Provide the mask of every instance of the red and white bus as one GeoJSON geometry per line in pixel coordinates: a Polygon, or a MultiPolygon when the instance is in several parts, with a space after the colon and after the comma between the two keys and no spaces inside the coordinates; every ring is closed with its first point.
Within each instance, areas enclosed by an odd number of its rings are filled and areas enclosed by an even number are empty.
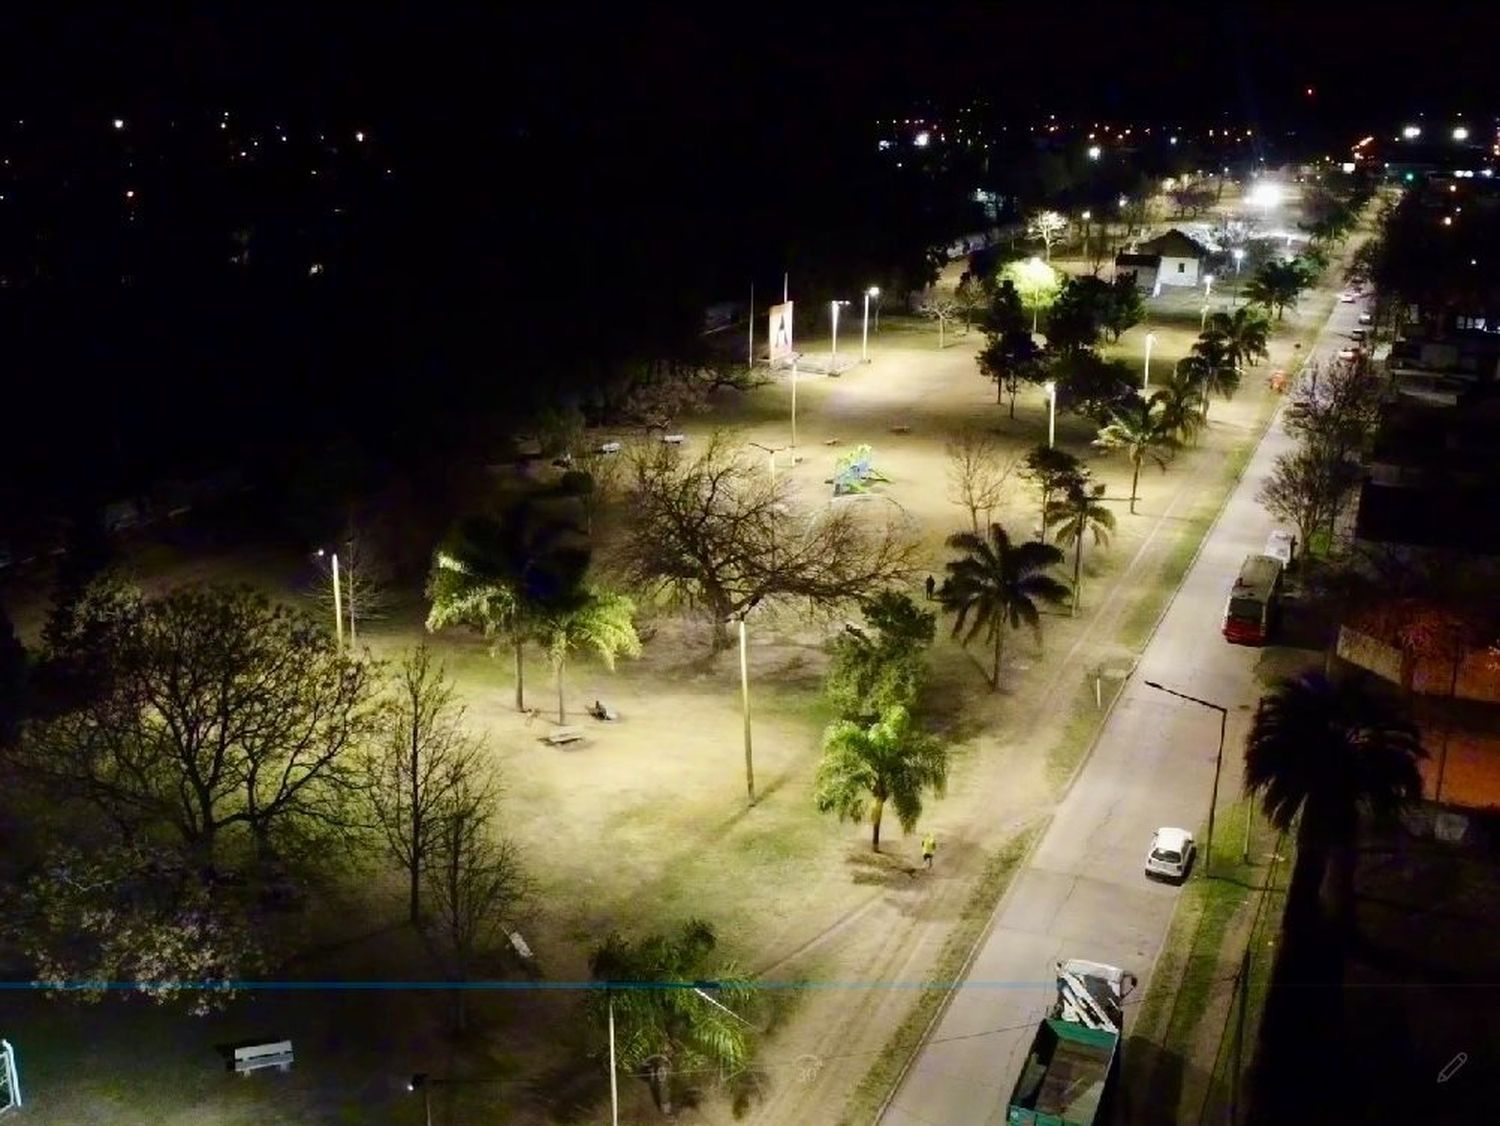
{"type": "Polygon", "coordinates": [[[1282,583],[1282,562],[1270,555],[1252,554],[1244,560],[1227,602],[1222,625],[1222,635],[1232,643],[1259,645],[1269,641],[1282,583]]]}

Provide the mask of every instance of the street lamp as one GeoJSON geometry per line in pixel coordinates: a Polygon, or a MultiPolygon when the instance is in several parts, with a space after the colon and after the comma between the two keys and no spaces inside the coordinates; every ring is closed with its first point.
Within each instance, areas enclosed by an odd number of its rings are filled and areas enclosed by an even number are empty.
{"type": "Polygon", "coordinates": [[[794,353],[792,358],[791,379],[791,440],[790,447],[793,452],[792,456],[794,466],[796,462],[797,429],[796,424],[797,391],[798,377],[798,355],[794,353]]]}
{"type": "MultiPolygon", "coordinates": [[[[336,636],[339,649],[343,650],[343,617],[341,593],[339,561],[336,552],[328,552],[320,548],[315,554],[320,558],[329,557],[331,561],[331,567],[335,615],[336,636]]],[[[351,619],[351,635],[353,630],[353,623],[351,619]]]]}
{"type": "Polygon", "coordinates": [[[1469,130],[1463,126],[1457,126],[1452,131],[1452,136],[1453,140],[1461,142],[1467,140],[1469,136],[1469,130]]]}
{"type": "Polygon", "coordinates": [[[1201,308],[1200,317],[1200,333],[1204,331],[1206,327],[1206,320],[1209,310],[1209,306],[1206,301],[1201,308]]]}
{"type": "Polygon", "coordinates": [[[862,362],[868,363],[868,342],[870,299],[879,296],[881,290],[877,287],[871,286],[864,291],[863,310],[862,343],[862,362]]]}
{"type": "Polygon", "coordinates": [[[1211,296],[1211,289],[1214,279],[1212,274],[1204,274],[1205,298],[1207,301],[1211,296]]]}
{"type": "Polygon", "coordinates": [[[1150,362],[1152,349],[1156,339],[1155,332],[1147,332],[1145,339],[1145,354],[1143,376],[1143,391],[1149,389],[1150,362]]]}
{"type": "Polygon", "coordinates": [[[1245,253],[1244,249],[1236,247],[1231,252],[1235,265],[1236,278],[1238,278],[1245,253]]]}
{"type": "Polygon", "coordinates": [[[1090,210],[1084,210],[1081,215],[1084,225],[1084,251],[1085,259],[1088,259],[1091,212],[1090,210]]]}
{"type": "Polygon", "coordinates": [[[414,1092],[420,1090],[423,1097],[424,1115],[426,1126],[432,1126],[432,1113],[430,1097],[431,1087],[441,1081],[431,1078],[427,1073],[416,1073],[411,1076],[408,1085],[408,1090],[414,1092]]]}
{"type": "Polygon", "coordinates": [[[755,801],[753,766],[751,713],[748,673],[747,640],[746,618],[760,600],[761,596],[756,594],[742,610],[726,619],[726,623],[735,622],[738,626],[738,634],[742,695],[743,735],[748,803],[753,806],[755,801]]]}
{"type": "Polygon", "coordinates": [[[1045,384],[1049,407],[1048,422],[1048,447],[1053,448],[1055,437],[1056,382],[1048,379],[1045,384]]]}
{"type": "Polygon", "coordinates": [[[830,365],[830,375],[837,375],[837,338],[840,307],[850,305],[848,300],[833,300],[830,302],[831,308],[832,332],[832,349],[830,365]]]}
{"type": "Polygon", "coordinates": [[[1087,154],[1090,160],[1099,160],[1101,153],[1101,147],[1097,145],[1088,147],[1087,154]]]}
{"type": "Polygon", "coordinates": [[[1207,838],[1205,856],[1205,876],[1211,875],[1212,857],[1212,850],[1218,790],[1221,772],[1227,721],[1227,708],[1163,686],[1157,682],[1148,680],[1144,682],[1146,686],[1218,712],[1220,716],[1220,726],[1219,741],[1208,818],[1207,838]]]}

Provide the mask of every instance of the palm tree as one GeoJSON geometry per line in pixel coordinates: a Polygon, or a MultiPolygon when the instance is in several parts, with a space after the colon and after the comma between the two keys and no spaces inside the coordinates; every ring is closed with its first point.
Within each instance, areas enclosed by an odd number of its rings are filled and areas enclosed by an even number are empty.
{"type": "Polygon", "coordinates": [[[426,590],[430,605],[426,626],[432,632],[450,625],[468,625],[492,643],[492,655],[503,640],[513,644],[516,674],[516,709],[524,710],[523,648],[536,613],[572,599],[588,566],[590,553],[579,529],[571,522],[543,516],[533,506],[523,503],[514,506],[498,519],[482,516],[462,519],[452,528],[436,551],[426,590]]]}
{"type": "Polygon", "coordinates": [[[947,563],[941,599],[944,610],[956,614],[952,635],[959,636],[969,624],[961,642],[966,645],[982,631],[993,648],[991,688],[997,691],[1006,626],[1017,630],[1023,623],[1031,627],[1040,647],[1041,633],[1037,600],[1060,606],[1068,597],[1068,586],[1042,572],[1063,560],[1063,553],[1053,545],[1035,541],[1013,543],[1001,525],[991,523],[987,537],[965,532],[949,536],[946,545],[966,554],[947,563]]]}
{"type": "Polygon", "coordinates": [[[877,721],[867,726],[848,720],[837,721],[827,729],[815,784],[815,801],[819,812],[836,812],[841,820],[871,821],[873,850],[879,852],[882,817],[887,800],[892,804],[903,831],[910,832],[921,816],[923,791],[930,790],[939,798],[945,793],[949,764],[949,751],[937,739],[916,727],[904,705],[889,706],[877,721]]]}
{"type": "Polygon", "coordinates": [[[1293,261],[1277,260],[1266,263],[1248,283],[1245,290],[1246,297],[1251,302],[1276,311],[1278,322],[1282,319],[1286,307],[1295,304],[1297,298],[1309,283],[1302,270],[1293,261]]]}
{"type": "Polygon", "coordinates": [[[1232,314],[1220,312],[1212,314],[1208,319],[1207,330],[1218,333],[1224,341],[1227,359],[1237,368],[1242,369],[1268,357],[1268,343],[1269,325],[1263,314],[1253,307],[1247,306],[1235,310],[1232,314]]]}
{"type": "Polygon", "coordinates": [[[634,944],[613,932],[590,955],[592,979],[606,984],[606,991],[594,994],[590,1007],[599,1026],[613,1022],[616,1065],[623,1073],[641,1075],[649,1083],[658,1108],[668,1115],[673,1113],[671,1075],[717,1069],[742,1075],[754,1054],[755,1029],[745,1016],[757,994],[751,978],[731,963],[718,963],[710,960],[718,941],[712,925],[692,918],[671,935],[654,934],[634,944]]]}
{"type": "Polygon", "coordinates": [[[1191,370],[1183,371],[1180,362],[1174,369],[1172,376],[1150,395],[1152,403],[1160,405],[1164,425],[1183,442],[1194,442],[1204,424],[1201,386],[1191,370]]]}
{"type": "Polygon", "coordinates": [[[1081,565],[1083,540],[1091,533],[1095,546],[1105,546],[1116,525],[1114,514],[1102,502],[1106,489],[1104,484],[1091,485],[1080,480],[1049,506],[1048,524],[1056,526],[1056,541],[1061,544],[1073,544],[1075,552],[1072,611],[1075,616],[1078,610],[1081,588],[1081,565]]]}
{"type": "Polygon", "coordinates": [[[1211,394],[1216,394],[1225,399],[1232,398],[1240,383],[1240,373],[1227,357],[1227,349],[1221,337],[1211,337],[1206,333],[1194,344],[1193,353],[1180,362],[1180,371],[1196,384],[1200,393],[1202,419],[1206,424],[1211,394]]]}
{"type": "Polygon", "coordinates": [[[558,703],[558,723],[565,723],[564,670],[567,657],[572,650],[583,647],[592,648],[611,670],[618,655],[639,656],[642,646],[633,625],[634,603],[627,596],[586,587],[573,601],[538,614],[534,626],[535,635],[545,648],[555,673],[558,703]]]}
{"type": "Polygon", "coordinates": [[[1099,432],[1093,444],[1101,449],[1123,451],[1132,464],[1132,479],[1129,510],[1134,515],[1138,492],[1138,481],[1141,465],[1148,458],[1154,460],[1164,472],[1169,456],[1181,445],[1170,420],[1166,415],[1161,402],[1155,399],[1149,401],[1136,395],[1123,405],[1111,411],[1111,420],[1099,432]]]}
{"type": "Polygon", "coordinates": [[[1310,672],[1282,681],[1260,702],[1246,741],[1245,784],[1246,793],[1259,796],[1267,819],[1278,831],[1289,832],[1300,814],[1296,868],[1288,917],[1305,923],[1316,917],[1320,886],[1328,879],[1336,919],[1344,929],[1352,922],[1353,851],[1361,810],[1387,819],[1421,795],[1422,783],[1416,760],[1425,756],[1415,724],[1387,699],[1372,692],[1365,681],[1333,681],[1320,673],[1310,672]]]}

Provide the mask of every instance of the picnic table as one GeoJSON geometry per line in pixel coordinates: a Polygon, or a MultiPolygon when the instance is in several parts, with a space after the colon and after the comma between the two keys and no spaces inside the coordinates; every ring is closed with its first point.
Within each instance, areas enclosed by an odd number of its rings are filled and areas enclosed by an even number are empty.
{"type": "Polygon", "coordinates": [[[584,733],[582,729],[577,727],[559,727],[544,738],[550,744],[556,746],[566,745],[584,739],[584,733]]]}

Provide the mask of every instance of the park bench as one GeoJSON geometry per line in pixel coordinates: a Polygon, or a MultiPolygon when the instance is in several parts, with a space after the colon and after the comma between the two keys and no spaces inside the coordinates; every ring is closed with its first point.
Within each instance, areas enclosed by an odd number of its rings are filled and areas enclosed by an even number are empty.
{"type": "Polygon", "coordinates": [[[291,1040],[282,1040],[249,1044],[235,1048],[232,1054],[232,1066],[234,1071],[247,1076],[252,1072],[264,1068],[275,1067],[283,1071],[288,1070],[293,1062],[293,1046],[291,1040]]]}
{"type": "Polygon", "coordinates": [[[550,745],[559,746],[568,744],[584,739],[584,734],[581,728],[573,727],[561,727],[545,736],[546,740],[550,745]]]}
{"type": "Polygon", "coordinates": [[[534,954],[522,935],[517,931],[511,931],[508,936],[509,942],[518,956],[525,962],[529,963],[534,961],[534,954]]]}
{"type": "Polygon", "coordinates": [[[617,453],[621,450],[622,446],[619,441],[607,441],[598,446],[596,452],[603,455],[607,455],[617,453]]]}
{"type": "Polygon", "coordinates": [[[674,434],[666,434],[662,435],[661,440],[663,443],[671,445],[682,445],[685,441],[685,435],[680,433],[674,434]]]}

